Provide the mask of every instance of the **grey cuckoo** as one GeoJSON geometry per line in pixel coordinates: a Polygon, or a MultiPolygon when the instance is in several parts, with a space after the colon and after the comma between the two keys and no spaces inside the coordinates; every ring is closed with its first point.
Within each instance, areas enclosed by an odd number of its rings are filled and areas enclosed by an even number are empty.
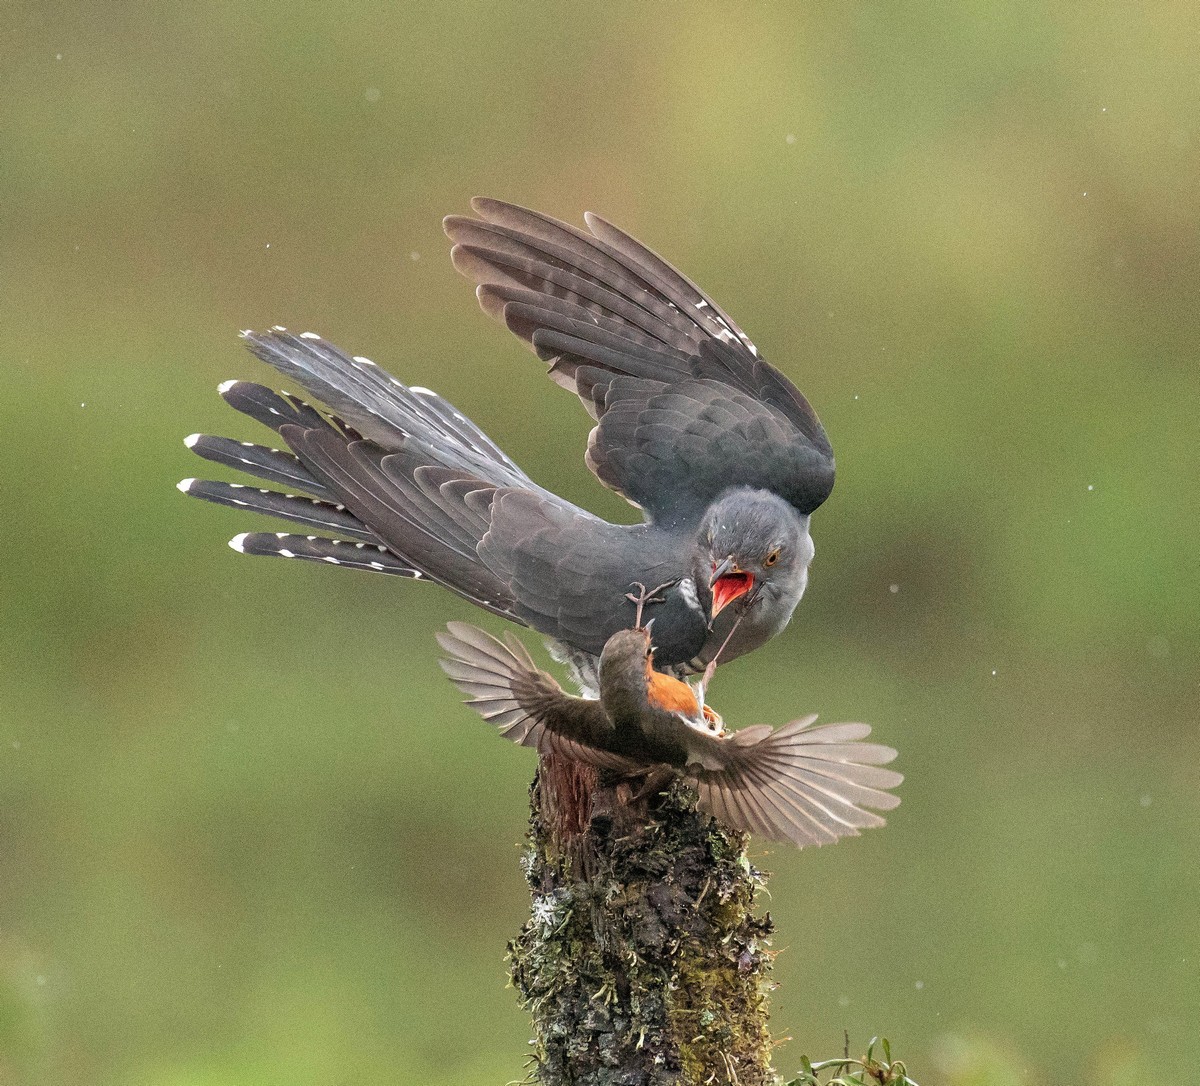
{"type": "Polygon", "coordinates": [[[494,614],[532,628],[559,643],[593,686],[596,662],[610,635],[631,625],[639,597],[647,605],[659,667],[684,675],[755,649],[786,626],[805,589],[813,549],[808,520],[833,487],[834,467],[829,441],[812,407],[790,381],[762,359],[753,343],[715,303],[658,256],[596,215],[585,216],[590,233],[507,203],[474,200],[477,218],[448,217],[454,266],[477,283],[479,303],[549,363],[549,377],[577,394],[594,419],[585,461],[599,480],[642,510],[642,524],[612,524],[540,487],[454,406],[427,389],[405,386],[366,358],[348,356],[313,333],[243,332],[250,350],[323,407],[245,380],[226,382],[219,390],[229,405],[278,432],[286,449],[197,434],[185,442],[200,457],[246,472],[269,487],[187,479],[179,489],[206,500],[271,515],[298,526],[296,533],[245,532],[230,543],[243,553],[296,558],[436,582],[494,614]]]}

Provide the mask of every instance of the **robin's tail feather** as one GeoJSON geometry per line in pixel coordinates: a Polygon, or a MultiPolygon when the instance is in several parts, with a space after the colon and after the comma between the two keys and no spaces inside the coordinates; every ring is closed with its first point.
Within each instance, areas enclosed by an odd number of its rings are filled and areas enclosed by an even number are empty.
{"type": "Polygon", "coordinates": [[[871,731],[866,724],[833,724],[812,728],[815,714],[772,731],[767,725],[745,728],[720,742],[711,759],[704,759],[712,768],[691,764],[684,772],[697,783],[700,808],[729,825],[801,846],[828,844],[846,835],[858,835],[861,829],[886,824],[876,810],[891,810],[901,799],[887,791],[903,782],[902,774],[881,767],[896,757],[895,749],[862,741],[871,731]]]}
{"type": "Polygon", "coordinates": [[[601,768],[635,772],[639,765],[604,748],[612,741],[613,730],[598,700],[569,696],[550,675],[538,668],[518,638],[506,630],[503,643],[466,622],[451,622],[435,636],[446,655],[438,662],[451,680],[468,698],[467,703],[511,741],[536,749],[541,753],[570,757],[601,768]]]}

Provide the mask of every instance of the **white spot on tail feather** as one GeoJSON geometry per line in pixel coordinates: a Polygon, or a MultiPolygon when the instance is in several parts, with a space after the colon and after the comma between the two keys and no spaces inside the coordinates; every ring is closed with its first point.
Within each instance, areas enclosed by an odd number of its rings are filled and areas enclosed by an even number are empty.
{"type": "Polygon", "coordinates": [[[177,489],[184,493],[188,493],[197,480],[194,478],[188,478],[177,483],[177,489]]]}
{"type": "Polygon", "coordinates": [[[300,338],[310,340],[318,340],[322,338],[318,333],[307,331],[300,334],[300,338]]]}
{"type": "Polygon", "coordinates": [[[239,553],[245,553],[244,548],[245,541],[249,533],[242,533],[237,535],[230,540],[228,545],[233,549],[239,553]]]}
{"type": "Polygon", "coordinates": [[[231,379],[225,381],[218,385],[218,392],[223,395],[232,389],[232,388],[240,382],[235,379],[231,379]]]}
{"type": "Polygon", "coordinates": [[[184,442],[185,447],[191,449],[197,444],[203,435],[196,433],[186,436],[184,442]]]}
{"type": "Polygon", "coordinates": [[[295,554],[291,550],[281,548],[278,552],[279,555],[288,558],[294,558],[295,554]]]}
{"type": "Polygon", "coordinates": [[[417,395],[430,396],[436,396],[437,394],[428,388],[421,386],[411,386],[410,391],[417,395]]]}

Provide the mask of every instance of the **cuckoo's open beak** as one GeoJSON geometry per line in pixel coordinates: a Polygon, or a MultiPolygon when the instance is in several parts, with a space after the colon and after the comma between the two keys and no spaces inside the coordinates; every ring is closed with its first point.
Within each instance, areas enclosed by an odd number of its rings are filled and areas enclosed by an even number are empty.
{"type": "Polygon", "coordinates": [[[710,580],[713,600],[711,614],[713,619],[731,602],[746,595],[754,586],[754,576],[740,569],[730,555],[718,564],[714,564],[710,580]]]}

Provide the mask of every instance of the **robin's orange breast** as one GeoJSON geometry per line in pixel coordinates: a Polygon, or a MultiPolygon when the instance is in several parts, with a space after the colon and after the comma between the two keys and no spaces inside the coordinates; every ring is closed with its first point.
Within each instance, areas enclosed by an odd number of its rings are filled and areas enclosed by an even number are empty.
{"type": "Polygon", "coordinates": [[[687,683],[656,671],[651,671],[647,677],[648,689],[648,700],[656,707],[667,711],[681,713],[689,717],[695,717],[701,710],[694,692],[687,683]]]}

